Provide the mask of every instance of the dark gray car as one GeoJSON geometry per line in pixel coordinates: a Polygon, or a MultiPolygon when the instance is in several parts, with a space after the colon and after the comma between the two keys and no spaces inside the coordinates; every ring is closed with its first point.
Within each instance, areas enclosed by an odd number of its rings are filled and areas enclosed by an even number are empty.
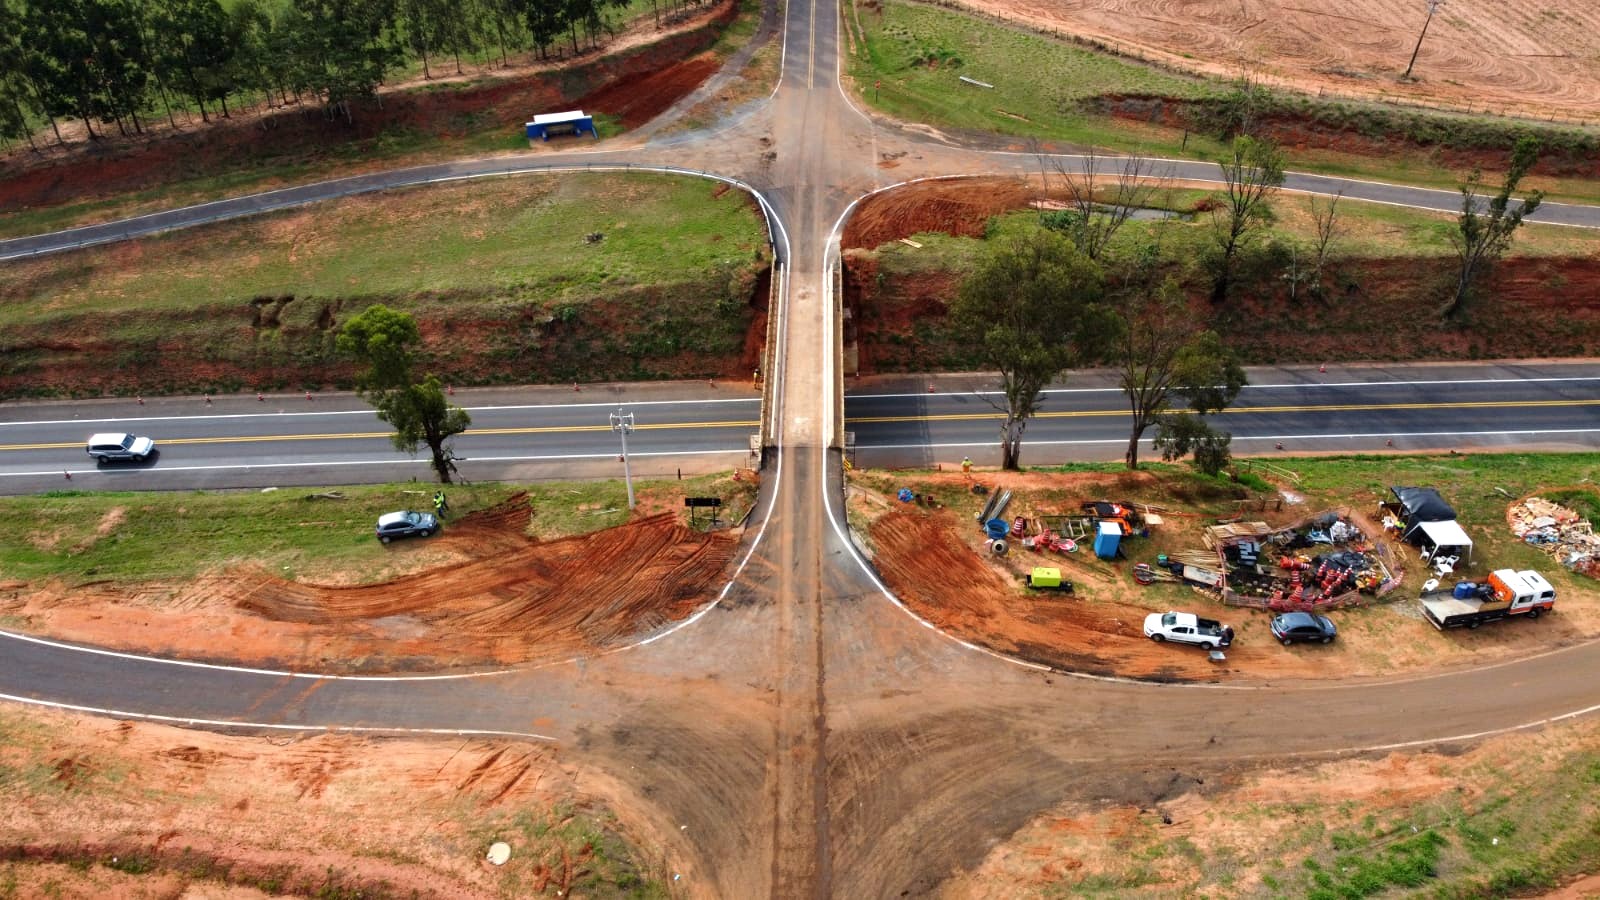
{"type": "Polygon", "coordinates": [[[1329,643],[1336,637],[1337,631],[1333,622],[1324,616],[1303,612],[1290,612],[1279,615],[1271,621],[1270,628],[1274,636],[1286,645],[1295,642],[1310,642],[1329,643]]]}
{"type": "Polygon", "coordinates": [[[408,537],[427,537],[438,531],[438,523],[434,514],[406,510],[386,514],[377,519],[376,534],[379,540],[386,544],[397,538],[408,537]]]}

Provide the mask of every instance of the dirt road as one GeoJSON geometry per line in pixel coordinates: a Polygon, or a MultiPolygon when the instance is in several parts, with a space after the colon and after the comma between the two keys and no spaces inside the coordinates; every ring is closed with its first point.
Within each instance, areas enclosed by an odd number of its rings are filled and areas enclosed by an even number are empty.
{"type": "Polygon", "coordinates": [[[789,0],[783,82],[771,107],[728,132],[660,158],[740,171],[768,200],[790,285],[781,312],[777,453],[769,466],[753,532],[736,556],[734,585],[695,615],[633,647],[564,664],[494,674],[394,680],[336,678],[176,665],[10,640],[0,642],[0,689],[11,697],[70,704],[113,715],[160,715],[191,724],[252,730],[353,728],[504,734],[565,745],[588,783],[643,833],[655,836],[694,897],[878,897],[928,894],[958,871],[972,868],[1037,814],[1070,797],[1138,805],[1181,792],[1198,780],[1273,762],[1472,740],[1499,729],[1531,727],[1590,710],[1600,647],[1589,645],[1492,669],[1384,683],[1179,686],[1123,682],[1057,673],[1004,659],[928,628],[887,594],[855,555],[841,524],[841,473],[836,449],[838,379],[830,239],[854,197],[880,186],[880,155],[904,152],[895,175],[1032,167],[1031,156],[977,156],[874,123],[848,104],[837,85],[837,6],[817,0],[789,0]]]}

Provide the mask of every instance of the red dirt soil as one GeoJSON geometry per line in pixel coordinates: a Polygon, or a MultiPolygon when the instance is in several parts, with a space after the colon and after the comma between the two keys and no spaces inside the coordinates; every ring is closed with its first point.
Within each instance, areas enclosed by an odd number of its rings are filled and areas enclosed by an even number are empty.
{"type": "MultiPolygon", "coordinates": [[[[1231,648],[1225,665],[1210,663],[1204,654],[1192,649],[1155,644],[1142,635],[1142,621],[1149,611],[1129,604],[1083,600],[1048,592],[1025,593],[1017,583],[1009,581],[964,541],[958,516],[946,510],[931,512],[902,507],[875,521],[870,534],[876,553],[873,561],[886,583],[913,612],[947,632],[1011,656],[1075,672],[1166,681],[1214,680],[1234,675],[1308,675],[1318,671],[1299,657],[1273,652],[1277,645],[1231,648]]],[[[1069,567],[1063,575],[1083,578],[1069,567]]]]}
{"type": "Polygon", "coordinates": [[[624,128],[638,128],[696,89],[720,67],[720,62],[713,54],[706,53],[654,72],[644,79],[627,79],[615,81],[581,98],[577,105],[581,108],[603,110],[608,114],[620,118],[624,128]]]}
{"type": "Polygon", "coordinates": [[[161,590],[148,584],[133,591],[110,584],[70,591],[12,584],[6,611],[27,616],[37,629],[66,639],[119,649],[265,665],[369,672],[546,661],[601,652],[687,616],[710,596],[737,543],[728,532],[701,534],[678,523],[674,513],[664,513],[592,534],[542,543],[525,535],[532,512],[524,495],[453,523],[439,538],[397,546],[395,550],[453,554],[456,561],[380,584],[333,586],[290,581],[256,569],[237,569],[197,579],[158,605],[137,601],[161,590]]]}
{"type": "Polygon", "coordinates": [[[985,223],[993,216],[1026,206],[1037,193],[1023,181],[1007,178],[964,178],[925,182],[873,195],[862,202],[848,224],[842,238],[842,249],[871,248],[920,232],[940,232],[969,237],[983,236],[985,223]]]}

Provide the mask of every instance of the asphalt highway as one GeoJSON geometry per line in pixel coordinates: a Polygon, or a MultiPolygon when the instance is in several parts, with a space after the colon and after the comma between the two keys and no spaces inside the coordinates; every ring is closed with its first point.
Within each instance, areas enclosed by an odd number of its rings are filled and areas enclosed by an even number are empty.
{"type": "MultiPolygon", "coordinates": [[[[1049,672],[952,638],[908,614],[856,550],[844,517],[838,426],[854,433],[860,452],[955,458],[995,438],[979,381],[883,382],[857,385],[839,422],[838,314],[833,275],[839,229],[857,197],[884,184],[883,158],[901,153],[893,179],[1033,169],[1033,156],[962,149],[947,139],[865,115],[840,88],[839,4],[790,0],[783,7],[781,85],[761,109],[714,139],[604,146],[597,152],[535,153],[343,179],[85,229],[0,243],[0,256],[43,252],[419,181],[564,164],[692,166],[753,187],[763,199],[783,277],[776,306],[771,417],[777,424],[757,507],[728,583],[689,618],[621,651],[518,672],[381,680],[224,668],[57,646],[13,634],[0,639],[0,697],[102,714],[262,732],[358,729],[511,735],[562,743],[565,763],[599,775],[592,788],[606,799],[624,798],[695,896],[867,897],[932,895],[953,872],[972,870],[1027,822],[1065,800],[1158,805],[1184,775],[1221,777],[1253,762],[1460,743],[1593,713],[1600,648],[1553,621],[1539,621],[1557,651],[1496,666],[1378,683],[1197,686],[1130,684],[1049,672]]],[[[33,491],[73,476],[74,486],[205,487],[295,475],[324,483],[427,473],[386,447],[383,431],[353,397],[249,397],[0,407],[0,490],[33,491]],[[95,430],[148,430],[168,451],[148,467],[101,472],[84,465],[82,439],[95,430]]],[[[1227,423],[1246,440],[1369,442],[1373,432],[1493,432],[1501,441],[1592,434],[1597,366],[1494,365],[1301,372],[1258,379],[1227,423]]],[[[616,473],[608,415],[622,401],[637,415],[631,451],[696,456],[711,448],[745,460],[756,408],[748,384],[553,392],[457,392],[477,426],[458,446],[468,478],[571,476],[590,463],[616,473]]],[[[1092,377],[1070,380],[1027,434],[1031,446],[1120,450],[1120,397],[1092,377]]],[[[1453,192],[1327,179],[1319,185],[1354,198],[1454,210],[1453,192]]],[[[1600,226],[1600,210],[1545,205],[1538,218],[1600,226]]],[[[1215,166],[1183,162],[1179,177],[1216,178],[1215,166]]]]}
{"type": "MultiPolygon", "coordinates": [[[[302,396],[203,398],[103,401],[88,404],[13,404],[0,408],[0,493],[16,494],[59,488],[70,474],[74,487],[102,489],[180,489],[257,487],[293,484],[368,483],[430,478],[425,447],[416,459],[393,448],[389,428],[358,398],[344,393],[307,400],[302,396]],[[83,442],[94,432],[126,432],[150,436],[157,442],[158,456],[143,463],[109,463],[100,467],[87,457],[83,442]]],[[[612,429],[611,414],[621,411],[634,415],[627,446],[633,470],[644,476],[725,469],[748,464],[750,436],[757,428],[760,398],[748,390],[695,384],[690,391],[661,386],[574,391],[554,389],[460,391],[455,398],[472,416],[472,428],[454,443],[460,472],[471,480],[509,480],[566,477],[620,477],[621,436],[612,429]]]]}
{"type": "MultiPolygon", "coordinates": [[[[19,494],[59,488],[70,472],[75,488],[182,489],[427,480],[426,458],[413,458],[392,448],[387,427],[356,396],[274,397],[180,398],[6,405],[0,408],[0,493],[19,494]],[[83,452],[84,439],[96,431],[125,431],[155,437],[161,455],[145,464],[94,465],[83,452]]],[[[1391,449],[1600,449],[1600,363],[1404,365],[1253,369],[1236,405],[1218,417],[1241,455],[1391,449]]],[[[610,424],[611,413],[626,410],[635,416],[628,451],[635,472],[657,476],[749,465],[750,439],[757,429],[760,398],[745,384],[690,383],[643,386],[463,390],[455,397],[472,414],[473,428],[457,440],[458,468],[470,479],[616,477],[621,440],[610,424]]],[[[856,385],[846,397],[846,429],[854,435],[858,465],[888,467],[930,465],[970,456],[981,465],[996,463],[1000,397],[983,376],[952,376],[933,379],[883,378],[856,385]]],[[[1124,396],[1106,372],[1084,372],[1047,391],[1042,411],[1028,426],[1024,459],[1033,464],[1122,458],[1130,421],[1124,396]]]]}

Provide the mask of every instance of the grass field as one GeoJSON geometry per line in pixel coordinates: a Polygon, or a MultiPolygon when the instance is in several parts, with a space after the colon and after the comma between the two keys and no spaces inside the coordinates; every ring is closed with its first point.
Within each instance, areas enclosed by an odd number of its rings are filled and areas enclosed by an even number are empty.
{"type": "Polygon", "coordinates": [[[738,191],[713,197],[714,183],[698,179],[656,175],[597,174],[489,179],[356,197],[300,209],[4,265],[8,277],[0,291],[0,325],[34,323],[112,306],[126,310],[187,309],[286,295],[323,297],[439,293],[490,288],[517,289],[568,300],[611,287],[698,278],[709,271],[731,275],[750,266],[765,246],[764,223],[738,191]],[[587,243],[585,235],[604,234],[599,242],[587,243]]]}
{"type": "MultiPolygon", "coordinates": [[[[224,160],[201,159],[201,171],[176,179],[163,172],[150,187],[96,199],[51,198],[48,206],[8,210],[0,219],[0,238],[38,234],[69,227],[117,219],[333,177],[479,155],[528,150],[519,124],[524,118],[508,119],[503,110],[492,108],[490,114],[479,112],[441,116],[437,122],[392,124],[374,136],[280,146],[270,143],[228,151],[224,160]]],[[[466,79],[412,85],[398,93],[403,98],[414,93],[442,93],[507,83],[494,75],[469,71],[466,79]]],[[[548,76],[573,100],[600,86],[584,68],[598,60],[587,57],[578,63],[579,70],[557,70],[548,76]]],[[[753,32],[760,3],[742,0],[739,15],[728,28],[747,34],[753,32]]],[[[722,26],[712,25],[696,29],[721,57],[730,54],[738,46],[720,38],[722,26]]],[[[598,112],[595,121],[602,137],[620,133],[616,118],[598,112]]],[[[648,0],[631,0],[625,15],[630,21],[652,15],[648,0]]],[[[397,84],[421,71],[420,64],[389,79],[397,84]]],[[[282,113],[317,115],[315,104],[282,113]]],[[[619,59],[642,51],[636,46],[607,59],[619,59]]]]}
{"type": "MultiPolygon", "coordinates": [[[[857,49],[847,60],[847,70],[865,101],[891,116],[947,129],[970,130],[1112,148],[1150,155],[1214,159],[1222,147],[1213,137],[1176,128],[1085,113],[1082,102],[1104,95],[1172,97],[1186,101],[1221,97],[1232,88],[1227,82],[1184,75],[1088,49],[1017,27],[906,0],[884,0],[868,8],[856,0],[846,15],[857,49]],[[994,85],[992,91],[960,82],[961,75],[994,85]]],[[[1425,152],[1398,152],[1375,157],[1325,150],[1291,151],[1291,168],[1335,175],[1383,180],[1453,189],[1466,173],[1453,171],[1425,152]]],[[[1581,179],[1537,178],[1528,184],[1548,191],[1553,199],[1600,201],[1600,184],[1581,179]]]]}
{"type": "MultiPolygon", "coordinates": [[[[103,492],[56,492],[39,496],[0,498],[0,514],[13,524],[0,539],[0,570],[6,577],[34,581],[59,577],[69,584],[106,580],[129,582],[184,579],[224,566],[248,561],[288,578],[357,573],[356,581],[376,581],[391,575],[388,550],[373,537],[377,516],[398,509],[430,510],[433,485],[423,482],[386,485],[338,487],[345,500],[311,500],[312,490],[163,493],[103,492]]],[[[553,539],[625,524],[632,516],[682,508],[681,496],[722,496],[725,518],[740,519],[754,501],[754,486],[748,481],[735,482],[725,475],[635,483],[639,509],[630,514],[622,481],[452,485],[447,488],[452,520],[499,503],[517,492],[526,491],[534,513],[529,533],[541,539],[553,539]]]]}
{"type": "Polygon", "coordinates": [[[743,366],[754,286],[766,265],[765,223],[747,196],[702,179],[640,174],[507,177],[387,192],[0,266],[0,393],[79,394],[109,390],[159,392],[305,386],[348,381],[348,363],[334,352],[332,336],[341,322],[376,300],[414,314],[423,330],[426,367],[460,383],[723,376],[743,366]],[[120,368],[124,378],[114,383],[102,376],[120,368]]]}

